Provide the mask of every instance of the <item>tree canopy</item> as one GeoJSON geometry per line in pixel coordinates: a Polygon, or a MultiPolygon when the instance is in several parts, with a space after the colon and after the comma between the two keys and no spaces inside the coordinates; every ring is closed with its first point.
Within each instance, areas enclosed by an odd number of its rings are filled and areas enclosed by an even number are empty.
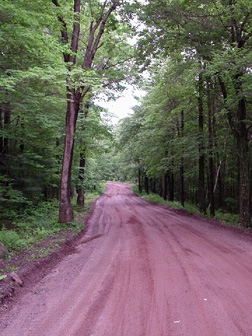
{"type": "Polygon", "coordinates": [[[79,205],[84,206],[85,191],[96,187],[101,180],[112,180],[133,181],[138,184],[140,192],[143,188],[161,194],[166,200],[195,203],[203,213],[209,211],[214,218],[216,209],[239,213],[242,226],[250,227],[252,171],[251,156],[252,114],[251,110],[252,96],[251,66],[252,62],[252,6],[249,0],[175,1],[74,0],[28,1],[4,0],[0,5],[0,195],[2,216],[1,225],[7,225],[29,205],[57,198],[60,204],[59,221],[66,224],[73,220],[71,199],[77,192],[79,205]],[[146,90],[146,95],[134,109],[134,113],[113,127],[100,115],[105,111],[95,103],[95,99],[101,92],[110,100],[123,90],[125,83],[133,83],[146,90]]]}

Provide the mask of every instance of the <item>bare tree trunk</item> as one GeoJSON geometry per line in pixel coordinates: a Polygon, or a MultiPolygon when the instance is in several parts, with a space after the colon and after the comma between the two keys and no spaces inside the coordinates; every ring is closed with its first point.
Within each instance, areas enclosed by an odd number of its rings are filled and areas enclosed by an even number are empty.
{"type": "MultiPolygon", "coordinates": [[[[0,130],[4,129],[3,128],[3,117],[4,113],[1,104],[0,107],[0,130]]],[[[4,151],[4,140],[1,134],[0,139],[0,155],[2,155],[4,151]]]]}
{"type": "Polygon", "coordinates": [[[146,172],[145,174],[144,181],[145,191],[148,195],[149,193],[149,180],[147,174],[146,176],[146,172]]]}
{"type": "Polygon", "coordinates": [[[214,170],[213,149],[213,109],[211,91],[211,84],[210,80],[208,80],[207,89],[207,97],[208,117],[208,128],[209,148],[209,157],[208,161],[209,167],[208,174],[209,184],[208,182],[209,190],[209,203],[210,215],[211,217],[215,217],[215,210],[214,189],[214,170]]]}
{"type": "Polygon", "coordinates": [[[249,179],[249,170],[248,147],[247,130],[245,125],[246,119],[246,112],[245,97],[239,101],[239,136],[238,140],[239,166],[239,205],[240,219],[243,227],[251,227],[250,208],[250,202],[249,179]]]}
{"type": "Polygon", "coordinates": [[[166,175],[167,185],[167,198],[165,198],[169,201],[173,202],[174,200],[174,174],[170,172],[169,171],[166,175]]]}
{"type": "MultiPolygon", "coordinates": [[[[82,139],[80,146],[81,146],[80,157],[79,179],[79,185],[77,189],[77,195],[78,193],[77,200],[77,204],[82,207],[84,207],[85,201],[85,192],[83,183],[84,183],[85,176],[86,156],[86,145],[82,139]]],[[[87,103],[86,105],[85,103],[85,107],[84,111],[82,111],[83,118],[82,131],[84,135],[86,128],[85,121],[88,115],[89,107],[89,103],[87,103]]]]}
{"type": "Polygon", "coordinates": [[[141,168],[139,168],[138,171],[138,188],[140,193],[142,193],[142,187],[143,189],[142,183],[142,179],[141,174],[142,176],[141,172],[141,168]]]}
{"type": "MultiPolygon", "coordinates": [[[[227,116],[230,127],[237,142],[238,156],[239,195],[239,209],[241,225],[244,227],[251,227],[250,208],[249,178],[249,161],[248,142],[246,122],[247,115],[246,110],[246,104],[245,97],[242,97],[239,101],[235,117],[237,122],[234,122],[234,115],[231,110],[227,105],[227,116]]],[[[228,96],[225,84],[219,76],[219,81],[223,97],[225,103],[228,96]]],[[[237,96],[239,96],[241,90],[239,81],[242,74],[237,74],[234,78],[236,85],[235,84],[236,92],[237,96]]]]}
{"type": "Polygon", "coordinates": [[[71,174],[72,164],[74,145],[74,135],[76,127],[76,123],[79,109],[79,103],[76,96],[74,90],[69,90],[67,97],[68,97],[67,109],[66,122],[66,131],[64,147],[64,153],[62,166],[61,181],[60,197],[59,220],[60,223],[68,223],[73,221],[74,217],[73,210],[71,204],[71,174]]]}
{"type": "MultiPolygon", "coordinates": [[[[180,202],[182,206],[184,206],[185,198],[184,181],[184,162],[183,153],[181,157],[180,170],[180,202]]],[[[183,136],[184,130],[184,112],[182,109],[181,114],[181,124],[180,129],[181,127],[181,134],[179,135],[183,136]]]]}
{"type": "MultiPolygon", "coordinates": [[[[226,106],[227,112],[227,116],[230,127],[237,141],[238,147],[239,171],[238,169],[239,179],[239,208],[241,225],[244,227],[251,227],[250,209],[251,205],[250,203],[249,180],[249,168],[248,135],[248,129],[246,125],[247,120],[246,99],[241,85],[242,81],[241,80],[244,75],[246,70],[240,70],[233,78],[234,85],[236,92],[236,97],[240,97],[237,108],[235,113],[231,110],[229,106],[226,106]]],[[[233,7],[236,2],[231,0],[229,1],[231,16],[231,32],[230,41],[233,45],[236,44],[236,48],[242,50],[251,37],[247,30],[249,23],[248,19],[251,15],[251,11],[246,14],[243,22],[237,21],[235,17],[233,7]]],[[[219,80],[223,96],[225,103],[228,97],[228,93],[223,81],[220,77],[219,80]]]]}
{"type": "Polygon", "coordinates": [[[162,176],[162,195],[164,200],[167,200],[168,198],[168,174],[166,173],[165,172],[162,176]]]}
{"type": "MultiPolygon", "coordinates": [[[[80,162],[79,177],[80,183],[83,184],[84,178],[85,168],[86,160],[85,155],[85,151],[82,151],[80,154],[80,162]]],[[[85,191],[83,186],[81,186],[77,188],[77,195],[78,193],[77,200],[77,204],[82,207],[84,207],[85,201],[85,191]]]]}
{"type": "MultiPolygon", "coordinates": [[[[7,128],[9,127],[11,115],[10,105],[11,104],[7,103],[5,104],[4,105],[4,128],[8,129],[7,128]]],[[[9,150],[9,140],[8,136],[5,136],[3,140],[3,154],[7,154],[9,150]]]]}
{"type": "Polygon", "coordinates": [[[198,108],[199,136],[199,166],[198,187],[198,198],[199,208],[201,212],[206,213],[205,192],[205,166],[204,145],[204,125],[203,104],[203,82],[202,73],[200,73],[199,76],[199,91],[198,104],[198,108]]]}
{"type": "Polygon", "coordinates": [[[10,104],[11,103],[7,102],[6,103],[2,103],[0,107],[0,130],[3,129],[7,131],[5,135],[0,137],[0,162],[1,174],[10,174],[10,170],[11,162],[7,157],[9,151],[9,147],[10,143],[9,140],[8,129],[10,125],[11,113],[11,109],[10,104]]]}

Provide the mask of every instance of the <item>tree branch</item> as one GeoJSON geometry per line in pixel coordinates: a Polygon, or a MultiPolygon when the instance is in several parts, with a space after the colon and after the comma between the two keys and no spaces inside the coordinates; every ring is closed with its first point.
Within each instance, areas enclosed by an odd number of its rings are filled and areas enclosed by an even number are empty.
{"type": "Polygon", "coordinates": [[[110,15],[116,8],[119,4],[120,0],[114,1],[110,8],[109,8],[105,14],[104,15],[106,5],[108,0],[104,1],[101,13],[101,17],[97,20],[94,26],[93,27],[93,22],[91,22],[90,27],[90,35],[83,62],[83,68],[90,68],[92,64],[95,55],[98,49],[100,40],[104,32],[104,29],[107,21],[110,15]],[[95,32],[96,32],[99,27],[99,29],[98,33],[96,37],[95,39],[95,32]]]}
{"type": "MultiPolygon", "coordinates": [[[[65,20],[64,22],[64,18],[60,15],[57,15],[58,17],[59,22],[62,24],[63,28],[61,30],[61,35],[65,44],[68,44],[69,42],[67,30],[67,26],[65,20]]],[[[65,53],[63,53],[64,60],[65,62],[69,62],[70,60],[70,55],[65,53]]],[[[52,2],[55,6],[60,8],[60,6],[57,0],[52,0],[52,2]]]]}
{"type": "MultiPolygon", "coordinates": [[[[108,19],[110,15],[116,8],[118,6],[120,1],[119,0],[117,1],[113,1],[113,3],[111,7],[108,10],[104,16],[101,22],[99,31],[94,43],[92,50],[92,56],[93,58],[98,48],[99,43],[104,31],[105,26],[108,19]]],[[[104,6],[103,12],[104,12],[107,1],[106,2],[105,0],[103,8],[104,6]]]]}
{"type": "Polygon", "coordinates": [[[79,39],[80,27],[80,6],[81,0],[75,0],[74,5],[74,21],[72,37],[71,46],[71,48],[72,52],[76,55],[71,56],[70,59],[70,60],[73,64],[73,66],[76,62],[76,59],[77,55],[79,39]]]}

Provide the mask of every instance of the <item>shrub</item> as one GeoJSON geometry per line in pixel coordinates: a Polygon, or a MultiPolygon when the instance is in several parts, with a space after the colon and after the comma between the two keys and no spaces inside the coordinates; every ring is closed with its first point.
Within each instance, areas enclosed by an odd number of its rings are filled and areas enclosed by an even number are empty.
{"type": "Polygon", "coordinates": [[[27,244],[25,240],[20,238],[19,234],[15,231],[10,231],[3,228],[0,232],[0,241],[10,250],[14,249],[15,250],[27,248],[27,244]]]}

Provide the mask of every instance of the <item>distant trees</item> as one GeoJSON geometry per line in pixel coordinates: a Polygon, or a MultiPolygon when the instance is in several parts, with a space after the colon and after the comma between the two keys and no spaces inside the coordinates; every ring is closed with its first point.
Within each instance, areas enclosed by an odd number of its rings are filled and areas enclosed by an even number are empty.
{"type": "MultiPolygon", "coordinates": [[[[203,213],[208,206],[213,217],[215,213],[215,207],[233,211],[239,207],[241,223],[244,227],[250,226],[251,196],[250,188],[251,182],[251,150],[249,145],[252,121],[251,108],[251,53],[252,34],[251,27],[252,6],[250,2],[241,0],[225,1],[173,1],[167,2],[159,1],[147,1],[145,5],[139,4],[139,16],[146,26],[142,31],[138,49],[139,53],[139,64],[152,64],[151,80],[147,87],[147,95],[132,119],[141,118],[140,127],[136,130],[135,137],[136,143],[141,137],[141,146],[136,146],[139,156],[135,161],[147,174],[150,179],[157,179],[153,188],[166,198],[173,199],[173,195],[183,204],[185,198],[197,204],[203,213]]],[[[129,143],[133,143],[132,137],[129,143]]]]}

